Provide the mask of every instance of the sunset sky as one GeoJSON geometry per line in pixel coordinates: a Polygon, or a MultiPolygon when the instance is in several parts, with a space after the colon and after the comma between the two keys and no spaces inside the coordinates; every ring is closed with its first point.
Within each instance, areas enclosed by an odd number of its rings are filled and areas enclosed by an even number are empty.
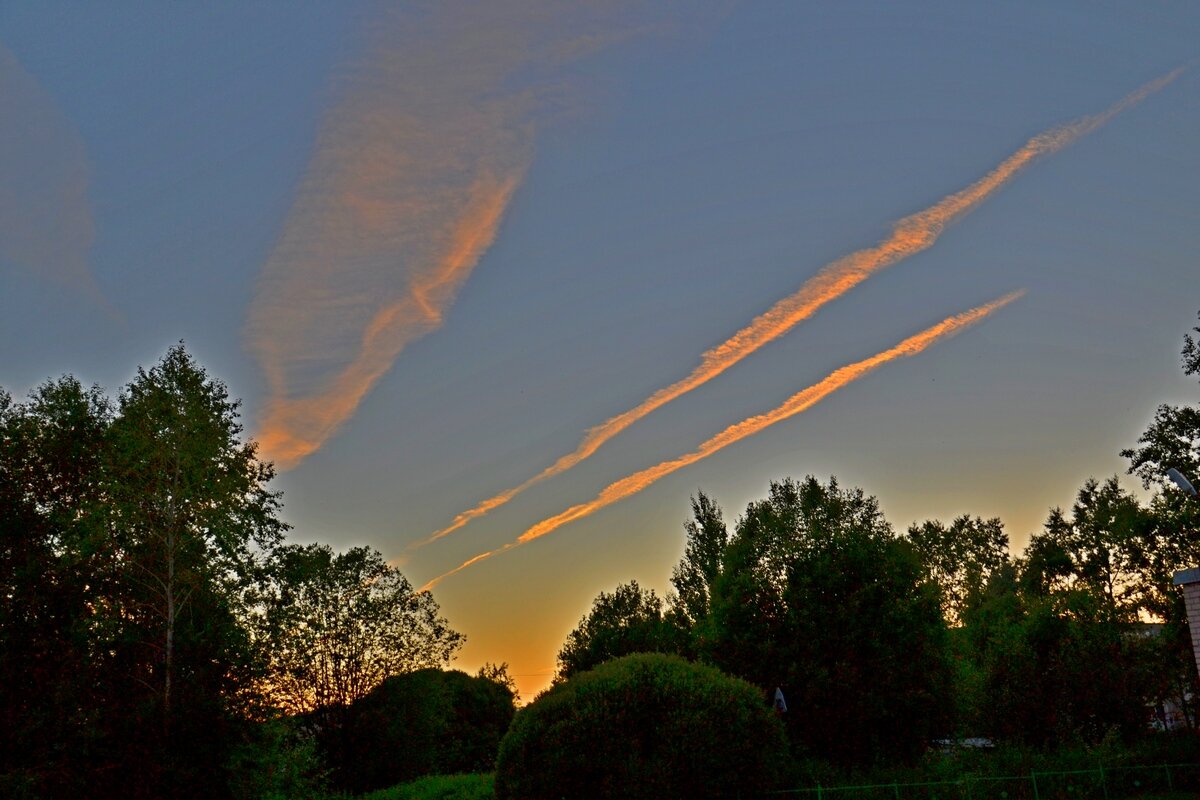
{"type": "Polygon", "coordinates": [[[179,340],[242,401],[247,432],[277,466],[293,540],[374,546],[433,596],[468,642],[455,667],[507,661],[527,699],[548,682],[558,648],[597,594],[632,578],[662,593],[681,551],[689,497],[702,488],[731,521],[777,477],[813,475],[866,489],[898,529],[931,517],[1000,516],[1017,551],[1055,505],[1069,506],[1084,479],[1125,472],[1117,451],[1134,443],[1160,402],[1196,402],[1177,355],[1200,306],[1200,5],[1191,2],[913,3],[439,1],[415,3],[16,3],[0,4],[0,385],[16,395],[65,372],[115,391],[179,340]]]}

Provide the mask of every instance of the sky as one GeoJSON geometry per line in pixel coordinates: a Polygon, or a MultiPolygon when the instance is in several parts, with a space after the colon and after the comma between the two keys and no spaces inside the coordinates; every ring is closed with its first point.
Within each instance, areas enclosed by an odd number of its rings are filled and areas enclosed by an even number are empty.
{"type": "Polygon", "coordinates": [[[632,579],[663,594],[682,551],[690,497],[702,490],[720,503],[729,522],[780,477],[830,476],[875,495],[897,531],[926,519],[998,515],[1018,552],[1054,506],[1069,506],[1082,482],[1126,471],[1118,450],[1133,445],[1159,403],[1194,403],[1195,387],[1179,370],[1179,350],[1200,309],[1200,7],[1192,3],[1031,3],[553,2],[549,0],[162,4],[13,3],[0,5],[0,385],[16,396],[66,372],[114,392],[179,341],[241,401],[246,431],[276,465],[293,541],[375,547],[435,598],[467,642],[454,667],[507,662],[527,699],[549,682],[558,649],[598,593],[632,579]]]}

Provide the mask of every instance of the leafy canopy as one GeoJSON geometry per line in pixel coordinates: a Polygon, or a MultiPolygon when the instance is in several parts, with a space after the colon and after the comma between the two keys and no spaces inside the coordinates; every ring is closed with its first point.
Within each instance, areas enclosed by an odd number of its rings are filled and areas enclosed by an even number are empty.
{"type": "Polygon", "coordinates": [[[262,689],[276,705],[290,713],[305,713],[329,707],[346,706],[365,696],[388,677],[424,668],[446,666],[465,640],[448,626],[431,594],[416,592],[406,578],[371,547],[357,547],[336,555],[328,545],[284,545],[274,552],[256,608],[257,636],[268,666],[262,689]]]}

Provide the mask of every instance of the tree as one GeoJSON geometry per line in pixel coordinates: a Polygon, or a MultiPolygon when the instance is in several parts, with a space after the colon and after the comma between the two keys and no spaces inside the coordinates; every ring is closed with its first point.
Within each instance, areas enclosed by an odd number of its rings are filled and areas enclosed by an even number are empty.
{"type": "Polygon", "coordinates": [[[465,637],[449,628],[430,592],[415,592],[405,577],[370,547],[357,547],[336,555],[328,545],[287,545],[277,549],[268,568],[268,581],[257,602],[255,614],[258,642],[268,665],[262,689],[275,705],[291,714],[342,708],[365,696],[386,678],[424,668],[446,666],[463,643],[465,637]]]}
{"type": "Polygon", "coordinates": [[[207,759],[225,759],[222,729],[234,723],[252,676],[252,655],[241,619],[246,592],[255,573],[256,552],[275,546],[286,527],[278,518],[280,495],[267,489],[274,468],[258,460],[254,443],[242,441],[237,401],[230,400],[226,387],[206,374],[180,343],[149,370],[142,369],[120,395],[117,414],[107,433],[106,512],[111,545],[119,555],[122,591],[114,596],[112,613],[124,674],[114,679],[128,682],[130,701],[139,705],[139,714],[157,717],[157,732],[135,723],[122,734],[162,759],[177,786],[197,787],[221,774],[207,759]]]}
{"type": "Polygon", "coordinates": [[[1042,594],[1074,588],[1086,588],[1102,597],[1109,612],[1127,621],[1148,617],[1159,620],[1179,619],[1178,593],[1172,585],[1173,572],[1191,565],[1195,557],[1196,530],[1192,526],[1192,512],[1179,504],[1180,492],[1163,492],[1154,496],[1148,508],[1120,487],[1115,476],[1101,484],[1090,478],[1080,490],[1069,513],[1057,508],[1052,509],[1043,530],[1033,536],[1025,554],[1023,581],[1042,594]]]}
{"type": "MultiPolygon", "coordinates": [[[[1195,566],[1196,553],[1200,550],[1200,503],[1171,486],[1165,475],[1168,468],[1176,468],[1195,482],[1200,482],[1200,407],[1160,405],[1150,425],[1138,440],[1139,446],[1121,451],[1121,455],[1130,461],[1129,472],[1140,477],[1146,488],[1156,487],[1162,490],[1153,497],[1150,510],[1155,529],[1142,546],[1140,568],[1145,578],[1142,589],[1143,605],[1154,615],[1167,620],[1181,619],[1177,591],[1170,585],[1173,571],[1195,566]]],[[[1200,376],[1200,340],[1185,334],[1182,355],[1182,366],[1186,375],[1200,376]]],[[[1199,326],[1192,331],[1200,334],[1199,326]]]]}
{"type": "Polygon", "coordinates": [[[1136,737],[1146,730],[1148,701],[1152,699],[1159,669],[1148,660],[1154,644],[1114,618],[1104,591],[1084,583],[1048,590],[1037,580],[1020,580],[1014,568],[1005,568],[994,574],[979,602],[966,611],[966,630],[972,646],[972,657],[982,677],[982,689],[976,705],[972,733],[1039,747],[1053,747],[1081,740],[1094,745],[1114,730],[1126,737],[1136,737]]]}
{"type": "Polygon", "coordinates": [[[35,765],[26,782],[34,793],[47,796],[166,796],[181,793],[219,797],[227,791],[223,764],[245,727],[244,712],[254,662],[242,618],[258,549],[273,546],[285,527],[277,518],[278,496],[265,488],[273,470],[257,460],[253,444],[241,442],[236,402],[179,345],[150,370],[140,370],[114,405],[99,388],[85,389],[72,377],[41,386],[21,405],[0,391],[0,679],[4,734],[18,739],[11,748],[0,746],[0,771],[22,771],[21,761],[35,765]]]}
{"type": "Polygon", "coordinates": [[[976,733],[1042,747],[1056,746],[1076,740],[1097,743],[1113,729],[1130,738],[1145,730],[1147,706],[1175,690],[1167,647],[1138,621],[1158,606],[1153,569],[1159,527],[1154,515],[1120,487],[1115,476],[1102,484],[1091,478],[1084,484],[1070,510],[1052,509],[1042,531],[1034,535],[1020,560],[993,573],[984,592],[963,610],[970,658],[982,679],[972,719],[976,733]]]}
{"type": "Polygon", "coordinates": [[[927,574],[941,588],[943,614],[951,624],[959,623],[967,603],[981,592],[989,576],[1008,562],[1008,538],[998,517],[987,520],[963,514],[947,526],[937,520],[929,520],[919,525],[914,524],[908,529],[907,538],[915,549],[927,574]]]}
{"type": "Polygon", "coordinates": [[[113,552],[104,546],[104,531],[97,513],[103,501],[102,468],[105,436],[112,417],[111,405],[98,388],[85,389],[76,379],[66,377],[36,388],[25,403],[14,403],[10,395],[0,389],[0,795],[20,795],[20,786],[37,796],[78,796],[85,788],[79,776],[88,768],[86,746],[107,703],[100,670],[104,651],[93,646],[114,575],[113,552]]]}
{"type": "MultiPolygon", "coordinates": [[[[1191,721],[1197,717],[1192,698],[1200,696],[1200,678],[1197,674],[1187,630],[1187,622],[1181,594],[1171,583],[1174,571],[1196,566],[1196,553],[1200,551],[1200,503],[1171,486],[1165,476],[1168,468],[1178,469],[1195,483],[1200,476],[1200,407],[1163,405],[1158,407],[1153,419],[1138,441],[1138,446],[1120,451],[1130,462],[1129,472],[1140,477],[1145,487],[1162,489],[1152,498],[1150,510],[1153,528],[1142,547],[1140,567],[1142,606],[1152,615],[1164,621],[1164,635],[1160,643],[1164,661],[1160,668],[1173,699],[1182,706],[1191,721]]],[[[1181,359],[1185,375],[1200,377],[1200,339],[1185,333],[1181,359]]],[[[1200,326],[1191,331],[1200,335],[1200,326]]]]}
{"type": "Polygon", "coordinates": [[[507,662],[496,664],[486,661],[478,670],[475,677],[482,678],[497,684],[507,690],[512,696],[514,704],[520,704],[521,696],[515,679],[509,672],[509,666],[507,662]]]}
{"type": "Polygon", "coordinates": [[[686,544],[683,558],[673,570],[671,580],[676,593],[672,605],[690,627],[708,615],[713,588],[720,575],[722,560],[729,537],[720,507],[701,491],[691,502],[693,517],[685,523],[686,544]]]}
{"type": "Polygon", "coordinates": [[[601,592],[594,601],[591,609],[568,636],[558,655],[558,671],[554,680],[562,681],[577,673],[589,670],[608,660],[633,653],[652,652],[677,652],[682,644],[679,629],[664,616],[663,601],[653,591],[641,588],[635,580],[617,587],[611,594],[601,592]]]}
{"type": "Polygon", "coordinates": [[[949,658],[937,587],[926,579],[913,547],[896,537],[879,510],[877,501],[858,489],[842,490],[834,479],[823,485],[811,476],[799,483],[789,479],[771,484],[769,497],[749,505],[726,549],[709,616],[700,626],[705,643],[701,654],[717,666],[769,690],[782,686],[788,701],[787,727],[794,742],[810,752],[844,764],[866,763],[880,759],[911,759],[920,754],[929,738],[947,730],[951,710],[949,658]]]}
{"type": "MultiPolygon", "coordinates": [[[[1151,424],[1138,440],[1139,447],[1122,450],[1121,455],[1131,461],[1130,473],[1137,474],[1147,488],[1152,486],[1167,487],[1165,471],[1173,467],[1195,480],[1200,474],[1200,406],[1173,406],[1164,404],[1159,406],[1151,424]]],[[[1182,363],[1185,374],[1200,376],[1200,341],[1185,333],[1182,354],[1182,363]]],[[[1192,332],[1200,334],[1200,327],[1195,327],[1192,332]]]]}

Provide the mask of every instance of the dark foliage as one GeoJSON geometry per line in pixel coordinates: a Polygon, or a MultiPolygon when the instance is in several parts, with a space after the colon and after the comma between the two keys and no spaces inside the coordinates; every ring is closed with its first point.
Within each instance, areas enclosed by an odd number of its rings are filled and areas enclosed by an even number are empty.
{"type": "Polygon", "coordinates": [[[335,767],[331,778],[337,787],[356,793],[387,787],[425,775],[491,771],[500,742],[512,720],[514,712],[513,693],[499,682],[454,671],[424,669],[390,678],[344,711],[342,725],[328,728],[319,735],[329,763],[335,767]]]}
{"type": "Polygon", "coordinates": [[[770,787],[787,751],[782,729],[758,688],[715,669],[663,654],[640,654],[613,660],[551,688],[520,712],[501,745],[496,767],[496,796],[502,800],[540,800],[544,798],[654,798],[725,798],[754,795],[770,787]]]}
{"type": "Polygon", "coordinates": [[[104,531],[96,510],[103,497],[102,462],[105,434],[111,419],[111,406],[98,390],[87,390],[71,377],[39,387],[25,404],[16,404],[0,390],[0,793],[9,796],[67,796],[74,792],[98,745],[90,733],[98,721],[107,698],[91,687],[106,666],[89,645],[97,620],[93,605],[109,586],[115,570],[113,555],[103,549],[104,531]]]}
{"type": "Polygon", "coordinates": [[[953,707],[948,642],[936,585],[927,580],[917,555],[908,543],[895,537],[874,500],[859,490],[842,490],[833,479],[826,485],[811,477],[800,483],[789,480],[772,483],[768,499],[750,504],[729,544],[709,617],[699,625],[702,657],[769,690],[782,686],[790,709],[785,720],[794,744],[803,750],[840,764],[917,758],[930,738],[946,732],[953,707]]]}
{"type": "Polygon", "coordinates": [[[344,707],[362,698],[390,675],[447,666],[465,638],[451,629],[430,592],[416,592],[404,576],[371,547],[356,547],[336,555],[328,545],[283,545],[272,550],[255,597],[254,634],[263,658],[264,676],[258,688],[271,705],[293,715],[344,707]]]}
{"type": "Polygon", "coordinates": [[[227,790],[223,764],[245,725],[242,705],[253,664],[248,640],[238,620],[242,588],[252,568],[251,546],[274,544],[284,527],[277,519],[278,497],[265,489],[272,470],[255,459],[253,446],[241,442],[236,402],[178,345],[150,370],[140,370],[114,405],[96,388],[85,390],[73,377],[45,384],[24,404],[0,401],[0,651],[0,726],[11,741],[0,743],[0,772],[12,775],[40,796],[220,796],[227,790]]]}
{"type": "Polygon", "coordinates": [[[229,761],[230,787],[235,800],[325,800],[327,793],[325,787],[327,772],[321,762],[314,737],[304,730],[298,719],[274,718],[253,725],[244,731],[244,738],[233,750],[229,761]]]}
{"type": "Polygon", "coordinates": [[[963,611],[972,600],[980,594],[989,576],[1008,562],[1008,538],[998,517],[987,520],[963,515],[956,518],[947,526],[937,520],[928,520],[920,525],[914,524],[907,530],[907,539],[915,549],[926,573],[941,589],[943,613],[949,623],[954,624],[961,622],[963,611]]]}
{"type": "Polygon", "coordinates": [[[693,516],[684,524],[686,539],[684,556],[672,572],[671,582],[677,594],[673,609],[686,625],[694,625],[707,616],[710,610],[713,589],[721,573],[723,558],[729,539],[721,508],[710,498],[701,491],[691,502],[693,516]]]}
{"type": "Polygon", "coordinates": [[[973,613],[967,628],[975,642],[985,684],[977,733],[1038,748],[1051,748],[1082,742],[1095,745],[1113,732],[1130,741],[1146,732],[1149,720],[1147,695],[1154,684],[1152,664],[1146,662],[1147,642],[1127,625],[1116,622],[1106,614],[1097,596],[1083,591],[1070,591],[1042,597],[1016,594],[1013,583],[993,587],[978,611],[973,613]]]}
{"type": "Polygon", "coordinates": [[[651,590],[642,589],[635,580],[617,587],[611,594],[602,592],[593,602],[592,608],[569,635],[558,655],[558,672],[555,679],[560,681],[593,668],[608,660],[636,653],[650,652],[679,653],[686,647],[687,632],[664,612],[662,600],[651,590]]]}

